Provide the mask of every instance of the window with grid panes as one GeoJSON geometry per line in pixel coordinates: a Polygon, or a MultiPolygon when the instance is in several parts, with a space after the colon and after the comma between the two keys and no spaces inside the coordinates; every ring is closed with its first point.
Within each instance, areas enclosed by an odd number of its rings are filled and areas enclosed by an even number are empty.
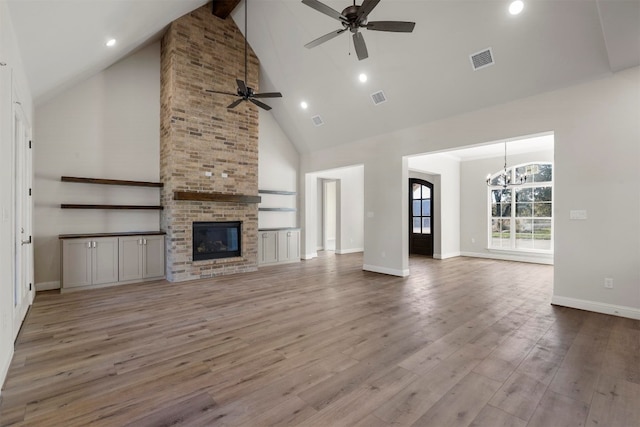
{"type": "Polygon", "coordinates": [[[503,188],[504,181],[501,171],[493,175],[490,180],[489,195],[490,210],[489,233],[489,247],[495,249],[502,249],[526,251],[541,251],[550,252],[553,248],[553,206],[552,163],[532,163],[517,166],[507,169],[507,174],[511,176],[511,182],[518,182],[522,176],[528,177],[525,184],[503,188]]]}

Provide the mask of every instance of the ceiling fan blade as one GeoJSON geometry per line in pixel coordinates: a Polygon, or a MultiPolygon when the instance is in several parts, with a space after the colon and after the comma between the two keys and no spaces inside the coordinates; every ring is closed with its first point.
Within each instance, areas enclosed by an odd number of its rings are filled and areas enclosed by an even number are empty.
{"type": "Polygon", "coordinates": [[[234,93],[222,91],[210,90],[206,90],[206,92],[210,93],[223,94],[227,95],[238,96],[237,93],[234,93]]]}
{"type": "Polygon", "coordinates": [[[357,20],[360,22],[364,21],[372,10],[376,7],[380,0],[364,0],[358,11],[357,20]]]}
{"type": "Polygon", "coordinates": [[[348,20],[344,15],[330,7],[322,3],[317,0],[302,0],[302,3],[322,13],[342,22],[347,22],[348,20]]]}
{"type": "Polygon", "coordinates": [[[279,92],[268,92],[264,93],[257,93],[252,96],[255,98],[277,98],[282,97],[282,94],[279,92]]]}
{"type": "Polygon", "coordinates": [[[356,53],[359,60],[362,60],[368,58],[368,53],[364,38],[360,32],[353,33],[353,40],[356,53]]]}
{"type": "Polygon", "coordinates": [[[252,98],[249,98],[249,101],[258,106],[268,111],[269,110],[273,109],[272,108],[266,104],[252,98]]]}
{"type": "Polygon", "coordinates": [[[372,21],[367,24],[366,27],[369,30],[379,31],[398,32],[412,32],[415,26],[415,22],[391,21],[372,21]]]}
{"type": "Polygon", "coordinates": [[[238,88],[239,91],[243,93],[241,94],[247,94],[247,88],[245,82],[241,80],[237,79],[236,80],[238,88]]]}
{"type": "Polygon", "coordinates": [[[226,107],[229,109],[235,108],[238,105],[245,99],[243,98],[239,98],[239,99],[235,101],[226,107]]]}
{"type": "Polygon", "coordinates": [[[346,31],[347,27],[342,29],[336,30],[332,32],[318,38],[310,42],[305,45],[306,48],[310,49],[319,45],[329,40],[346,31]]]}

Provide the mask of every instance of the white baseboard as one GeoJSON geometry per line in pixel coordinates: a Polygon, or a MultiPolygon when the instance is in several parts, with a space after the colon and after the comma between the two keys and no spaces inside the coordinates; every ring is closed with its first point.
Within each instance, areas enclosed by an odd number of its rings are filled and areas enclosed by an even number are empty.
{"type": "Polygon", "coordinates": [[[433,258],[436,259],[442,259],[440,260],[451,258],[462,256],[460,252],[451,252],[449,253],[441,254],[435,253],[433,254],[433,258]]]}
{"type": "Polygon", "coordinates": [[[610,304],[561,296],[553,295],[551,302],[552,304],[562,306],[579,309],[600,313],[640,320],[640,309],[631,307],[614,305],[610,304]]]}
{"type": "Polygon", "coordinates": [[[363,248],[353,248],[351,249],[346,249],[336,250],[335,253],[338,254],[347,254],[352,253],[363,252],[363,248]]]}
{"type": "Polygon", "coordinates": [[[318,253],[317,252],[313,252],[308,254],[303,254],[301,258],[301,259],[306,260],[310,260],[314,258],[318,257],[318,253]]]}
{"type": "Polygon", "coordinates": [[[14,353],[14,347],[12,341],[8,353],[4,361],[0,367],[0,395],[4,388],[4,384],[9,370],[14,353]]]}
{"type": "Polygon", "coordinates": [[[36,283],[35,287],[36,291],[40,291],[51,290],[60,289],[60,281],[51,281],[49,282],[44,282],[36,283]]]}
{"type": "Polygon", "coordinates": [[[372,272],[379,273],[396,276],[403,277],[409,276],[409,269],[403,270],[393,269],[385,267],[369,265],[365,263],[362,268],[363,270],[372,272]]]}
{"type": "Polygon", "coordinates": [[[460,255],[462,256],[482,258],[502,260],[524,262],[542,264],[549,265],[553,265],[554,263],[552,255],[548,255],[540,256],[525,254],[503,253],[493,252],[487,253],[465,252],[461,252],[460,255]]]}

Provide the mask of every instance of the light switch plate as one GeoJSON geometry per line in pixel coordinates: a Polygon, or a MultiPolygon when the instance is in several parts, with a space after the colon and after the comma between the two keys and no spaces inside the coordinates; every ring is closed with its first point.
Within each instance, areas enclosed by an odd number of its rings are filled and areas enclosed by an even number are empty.
{"type": "Polygon", "coordinates": [[[587,218],[587,211],[585,210],[571,210],[570,213],[570,220],[586,220],[587,218]]]}

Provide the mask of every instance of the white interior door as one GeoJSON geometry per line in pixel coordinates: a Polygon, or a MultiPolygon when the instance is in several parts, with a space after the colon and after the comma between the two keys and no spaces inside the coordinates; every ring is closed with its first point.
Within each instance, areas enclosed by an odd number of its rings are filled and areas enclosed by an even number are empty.
{"type": "MultiPolygon", "coordinates": [[[[25,118],[24,110],[19,102],[14,102],[13,138],[14,142],[14,176],[15,180],[14,193],[14,204],[15,208],[14,223],[15,260],[14,271],[14,338],[17,336],[29,306],[33,300],[34,293],[33,288],[33,256],[32,233],[32,199],[31,195],[32,181],[32,160],[30,134],[30,128],[25,118]]],[[[18,98],[14,95],[14,100],[18,98]]]]}

